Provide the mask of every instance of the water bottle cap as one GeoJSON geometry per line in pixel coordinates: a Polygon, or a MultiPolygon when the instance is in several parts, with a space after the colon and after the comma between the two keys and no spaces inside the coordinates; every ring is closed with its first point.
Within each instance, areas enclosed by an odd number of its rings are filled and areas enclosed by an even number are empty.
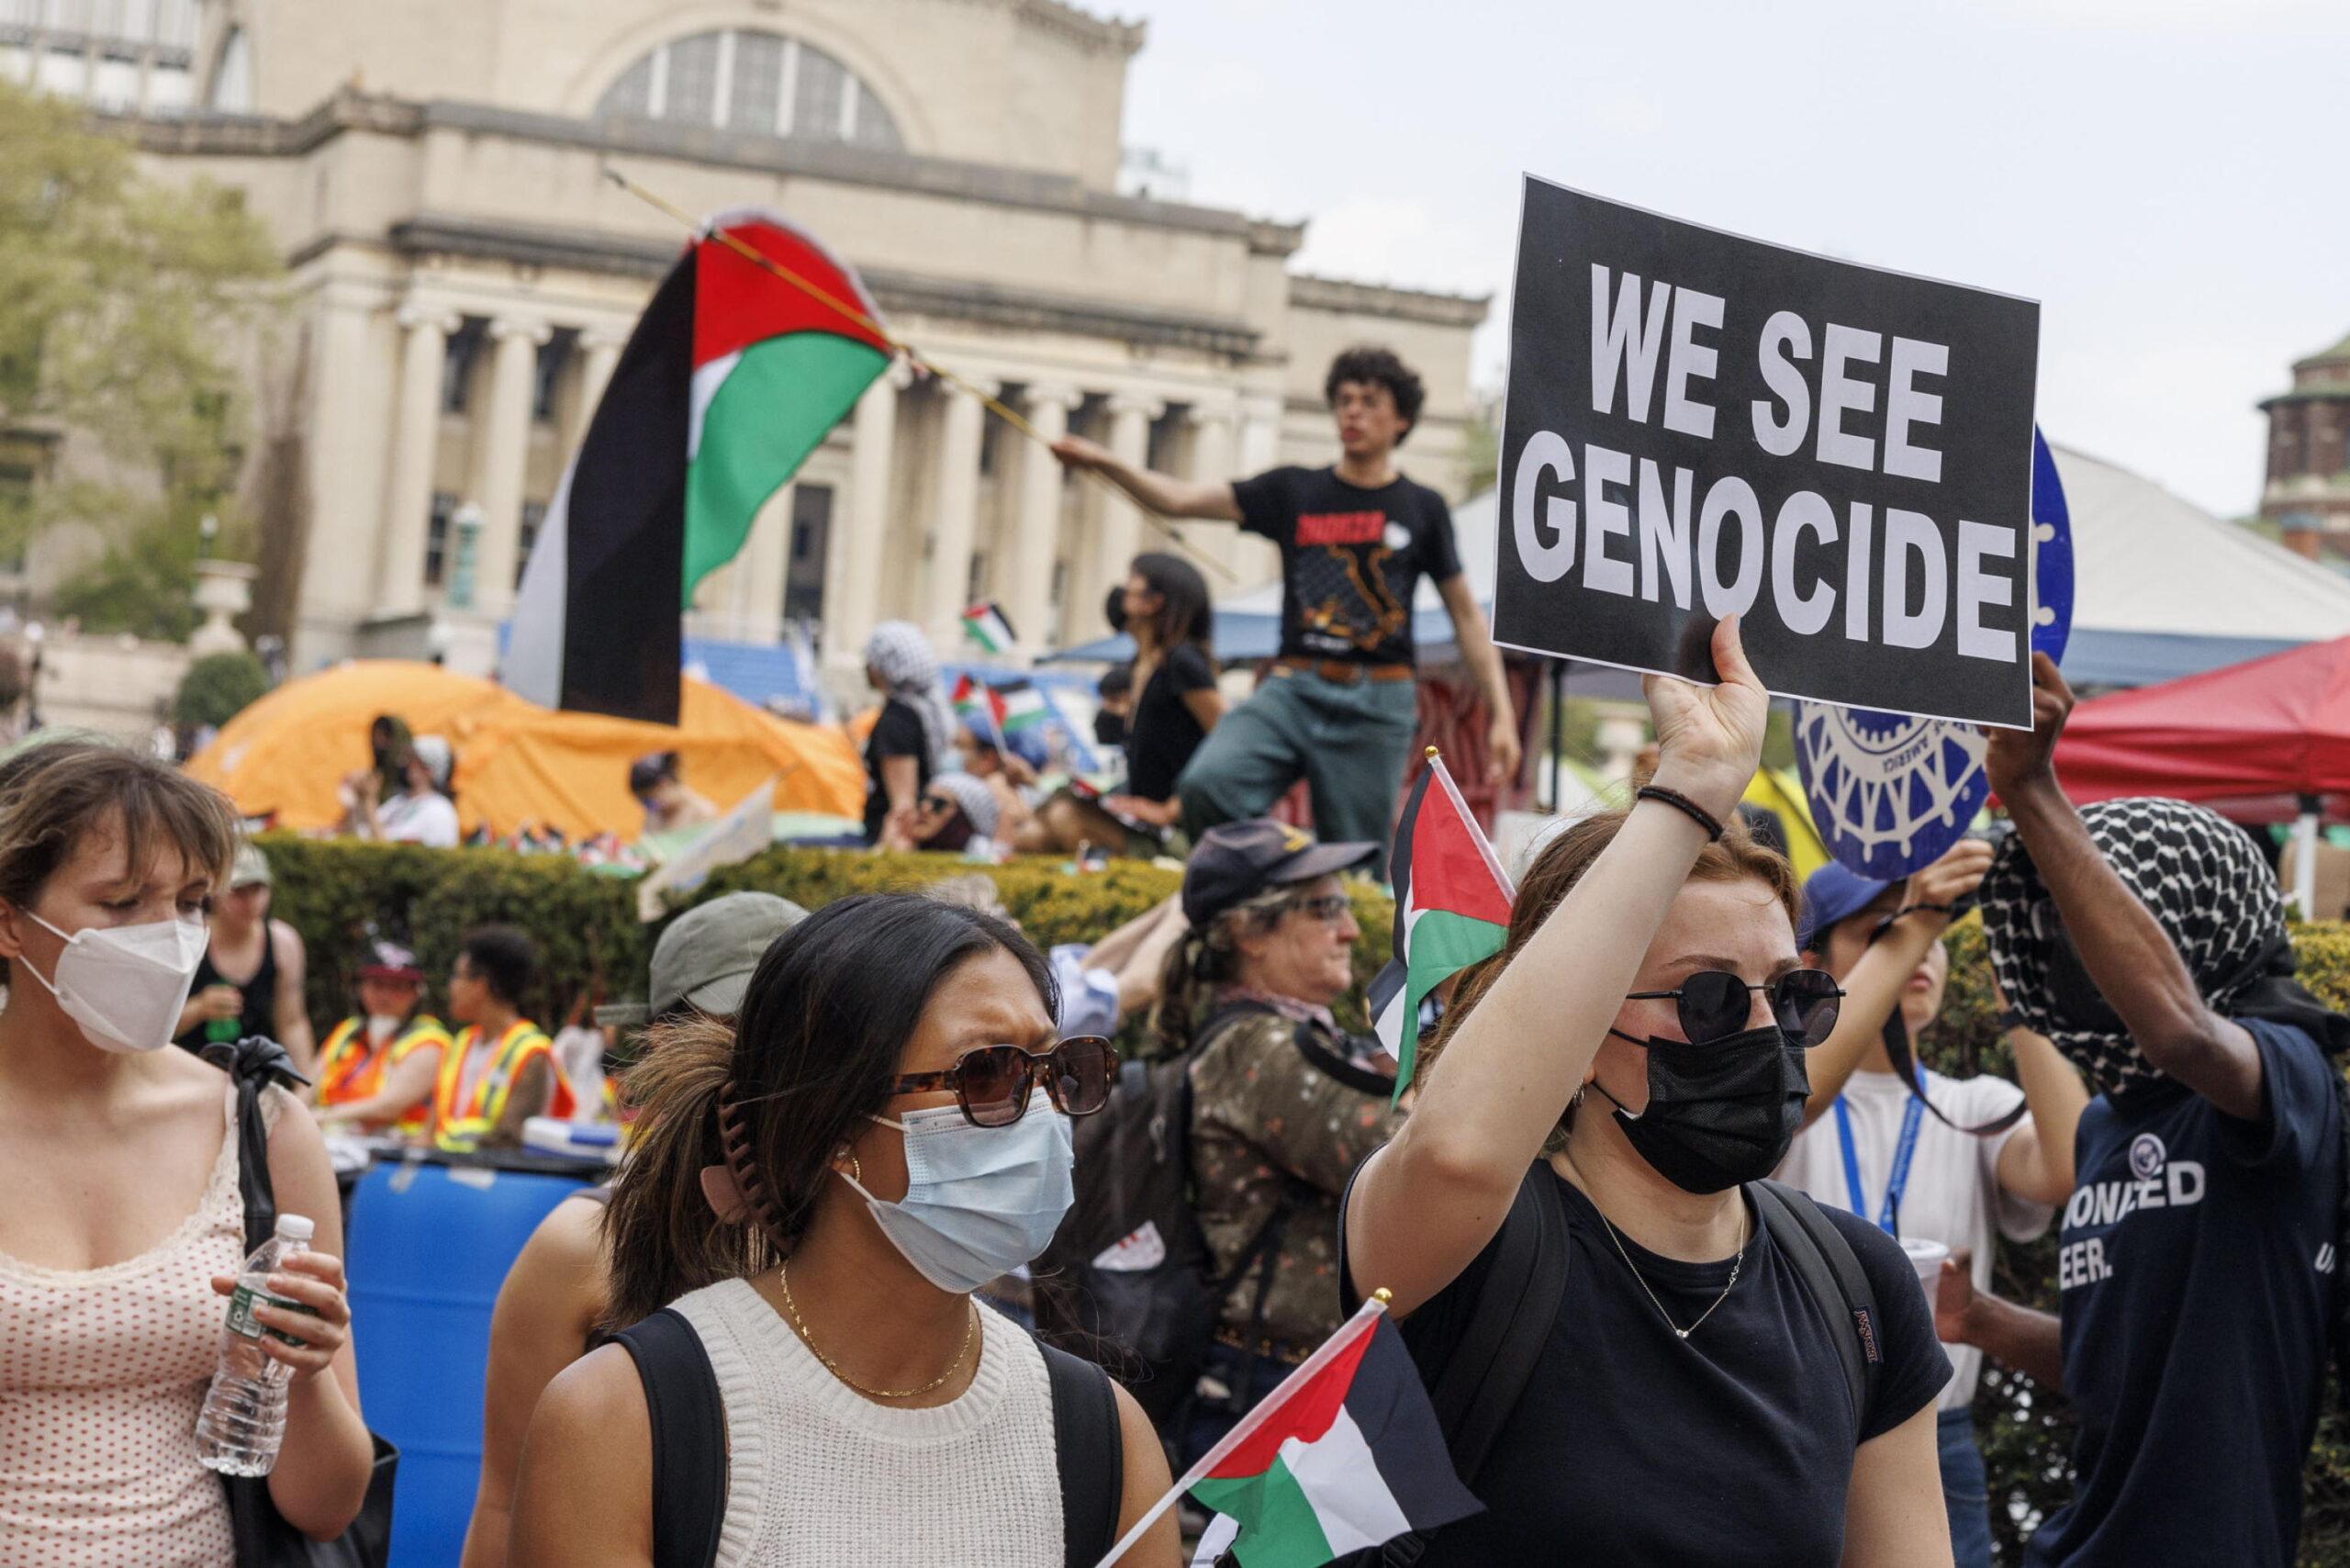
{"type": "Polygon", "coordinates": [[[314,1237],[315,1227],[313,1220],[300,1215],[281,1214],[276,1222],[276,1235],[306,1244],[314,1237]]]}

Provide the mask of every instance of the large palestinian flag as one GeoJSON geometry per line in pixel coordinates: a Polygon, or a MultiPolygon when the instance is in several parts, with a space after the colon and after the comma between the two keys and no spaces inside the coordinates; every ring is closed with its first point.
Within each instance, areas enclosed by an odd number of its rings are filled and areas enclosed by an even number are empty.
{"type": "Polygon", "coordinates": [[[886,340],[846,311],[878,323],[878,312],[854,273],[812,238],[767,210],[738,208],[717,216],[660,286],[634,330],[541,526],[518,600],[504,666],[507,686],[546,705],[674,724],[679,706],[680,617],[699,581],[739,553],[756,514],[890,362],[886,340]],[[734,237],[848,311],[765,269],[714,237],[734,237]]]}
{"type": "Polygon", "coordinates": [[[1431,756],[1416,782],[1398,824],[1390,861],[1394,896],[1392,960],[1374,978],[1367,994],[1375,1032],[1400,1065],[1394,1094],[1399,1098],[1415,1074],[1421,1002],[1446,978],[1500,951],[1505,940],[1515,890],[1439,756],[1431,756]]]}

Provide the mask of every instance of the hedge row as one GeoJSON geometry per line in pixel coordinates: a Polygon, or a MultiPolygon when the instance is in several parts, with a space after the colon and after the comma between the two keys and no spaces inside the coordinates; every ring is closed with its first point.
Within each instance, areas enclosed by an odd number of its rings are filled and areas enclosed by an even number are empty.
{"type": "MultiPolygon", "coordinates": [[[[638,924],[631,879],[587,870],[565,857],[484,850],[434,851],[276,836],[263,840],[276,873],[275,913],[300,930],[310,949],[310,1010],[320,1025],[346,1013],[369,925],[413,946],[439,990],[464,932],[487,921],[510,922],[534,934],[544,959],[533,1015],[552,1024],[583,996],[641,996],[649,947],[662,927],[638,924]]],[[[2003,1561],[2018,1561],[2022,1538],[2070,1495],[2071,1418],[2059,1394],[1987,1365],[1975,1405],[2003,1561]]],[[[988,868],[1010,913],[1041,946],[1095,939],[1175,891],[1180,877],[1167,868],[1130,861],[1082,875],[1045,859],[988,868]]],[[[949,857],[778,849],[714,874],[698,897],[749,889],[777,892],[812,909],[854,892],[909,890],[974,868],[949,857]]],[[[1953,974],[1943,1021],[1921,1041],[1921,1055],[1942,1071],[2012,1073],[1997,1021],[1978,923],[1968,922],[1952,934],[1953,974]]],[[[2350,1420],[2328,1415],[2307,1473],[2302,1562],[2350,1564],[2350,1420]]],[[[2327,924],[2297,931],[2303,980],[2332,1004],[2350,1009],[2350,927],[2327,924]]],[[[2055,1246],[2053,1232],[2035,1244],[2003,1247],[1998,1272],[2000,1294],[2054,1310],[2055,1246]]],[[[1355,955],[1358,981],[1367,981],[1387,953],[1392,909],[1375,888],[1357,886],[1354,902],[1364,935],[1355,955]]],[[[1348,1022],[1361,1027],[1359,994],[1348,1022]]]]}

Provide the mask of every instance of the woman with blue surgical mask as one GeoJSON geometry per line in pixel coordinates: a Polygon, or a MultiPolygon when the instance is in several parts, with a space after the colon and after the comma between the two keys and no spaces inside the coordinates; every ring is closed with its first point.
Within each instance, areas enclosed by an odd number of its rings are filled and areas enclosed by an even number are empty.
{"type": "MultiPolygon", "coordinates": [[[[1095,1369],[1047,1351],[973,1293],[1041,1253],[1073,1201],[1071,1117],[1101,1109],[1116,1065],[1106,1040],[1057,1036],[1053,980],[1041,955],[1000,916],[914,895],[871,895],[835,902],[778,938],[758,964],[733,1025],[700,1018],[657,1030],[626,1089],[641,1111],[631,1159],[607,1213],[612,1323],[634,1326],[558,1376],[540,1401],[524,1442],[509,1562],[517,1567],[651,1568],[685,1540],[691,1560],[733,1568],[901,1562],[1091,1563],[1170,1485],[1164,1456],[1140,1409],[1095,1369]],[[710,1411],[698,1428],[678,1419],[688,1406],[710,1411]]],[[[1125,1561],[1164,1566],[1179,1555],[1172,1517],[1125,1561]]]]}
{"type": "MultiPolygon", "coordinates": [[[[151,758],[102,744],[56,741],[0,762],[0,954],[9,994],[0,1025],[0,1555],[10,1562],[229,1568],[237,1554],[227,1491],[199,1459],[197,1416],[217,1365],[227,1294],[246,1253],[236,1100],[220,1066],[168,1046],[206,945],[208,904],[236,850],[236,820],[224,798],[151,758]]],[[[373,1454],[360,1414],[342,1275],[340,1201],[321,1139],[306,1109],[275,1087],[261,1100],[276,1209],[314,1221],[314,1248],[286,1260],[270,1290],[304,1308],[258,1307],[264,1353],[290,1368],[285,1437],[266,1490],[285,1521],[321,1540],[340,1534],[360,1510],[373,1454]]]]}

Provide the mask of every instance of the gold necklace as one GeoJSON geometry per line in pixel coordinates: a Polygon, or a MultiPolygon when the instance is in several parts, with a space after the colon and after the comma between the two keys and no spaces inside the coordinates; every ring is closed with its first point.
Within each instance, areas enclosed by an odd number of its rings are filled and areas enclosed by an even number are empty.
{"type": "Polygon", "coordinates": [[[1602,1212],[1600,1216],[1618,1253],[1665,1323],[1681,1341],[1685,1341],[1719,1306],[1735,1285],[1741,1271],[1743,1256],[1751,1238],[1751,1225],[1745,1227],[1729,1278],[1722,1291],[1700,1316],[1686,1328],[1679,1327],[1632,1261],[1613,1225],[1602,1212]]]}
{"type": "Polygon", "coordinates": [[[788,1282],[788,1260],[778,1267],[778,1282],[788,1316],[797,1334],[811,1351],[833,1376],[853,1390],[872,1399],[899,1400],[918,1396],[939,1389],[955,1376],[971,1349],[979,1323],[979,1308],[972,1303],[964,1339],[945,1373],[920,1387],[899,1391],[883,1390],[862,1383],[848,1374],[817,1346],[797,1310],[788,1282]]]}

